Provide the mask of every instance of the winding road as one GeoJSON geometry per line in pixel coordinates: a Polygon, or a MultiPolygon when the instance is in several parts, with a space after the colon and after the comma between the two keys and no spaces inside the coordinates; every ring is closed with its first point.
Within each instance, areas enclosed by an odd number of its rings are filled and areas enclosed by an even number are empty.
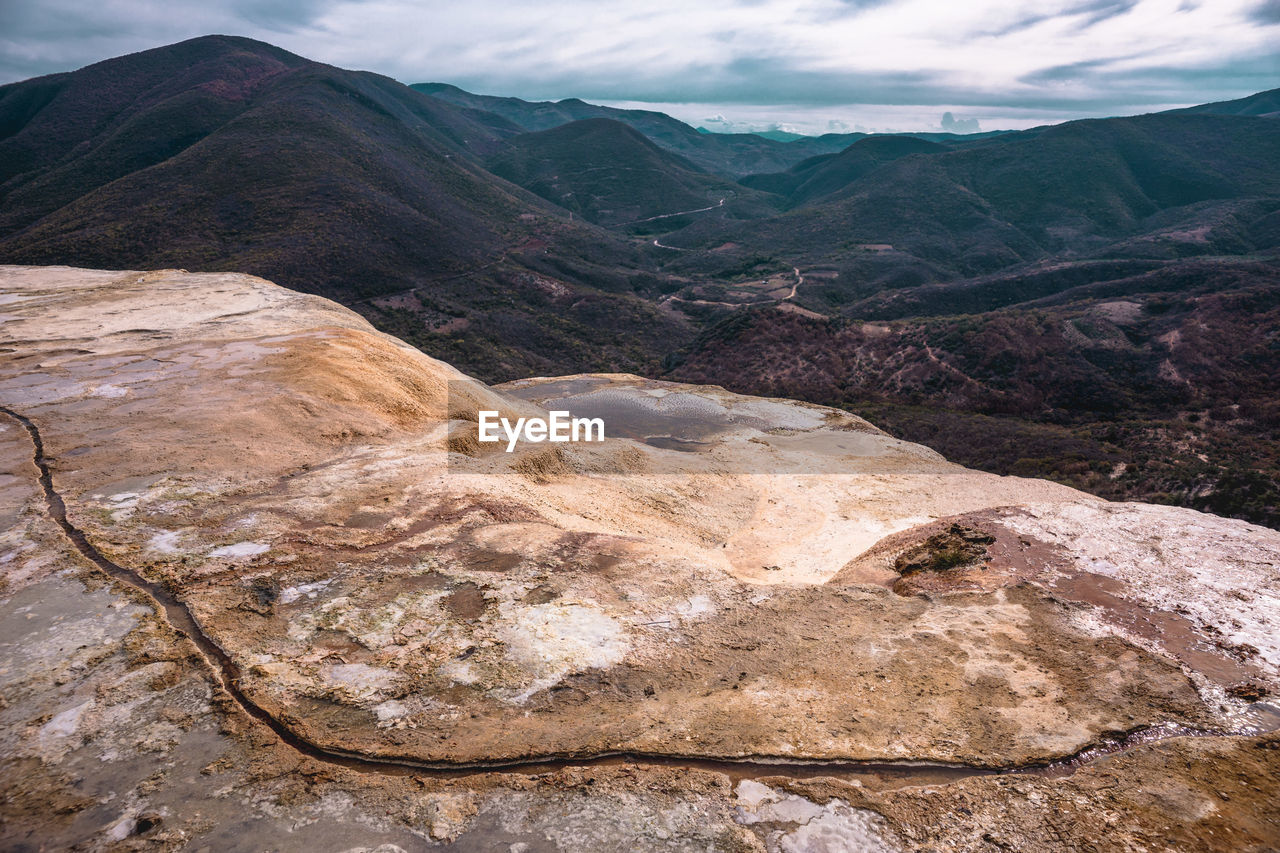
{"type": "MultiPolygon", "coordinates": [[[[662,299],[660,304],[671,302],[682,302],[688,304],[715,305],[733,308],[747,307],[755,305],[768,304],[764,302],[739,302],[735,303],[698,299],[689,299],[672,295],[662,299]]],[[[796,278],[788,295],[779,299],[778,303],[786,302],[795,298],[799,286],[803,283],[804,279],[800,272],[798,267],[793,267],[793,271],[796,278]]],[[[682,251],[690,251],[679,247],[661,245],[656,238],[653,242],[655,246],[682,251]]],[[[808,310],[801,309],[797,306],[791,306],[797,310],[808,310]]]]}
{"type": "Polygon", "coordinates": [[[654,246],[661,248],[672,250],[681,251],[691,251],[688,249],[667,245],[660,243],[656,237],[652,242],[654,246]]]}
{"type": "Polygon", "coordinates": [[[703,208],[658,215],[623,223],[620,226],[625,226],[637,224],[690,214],[704,212],[716,209],[723,206],[726,200],[725,198],[721,198],[717,204],[703,208]]]}
{"type": "Polygon", "coordinates": [[[796,281],[793,285],[790,294],[781,301],[787,301],[795,298],[799,285],[803,283],[803,277],[800,272],[798,267],[793,267],[794,274],[796,278],[796,281]]]}

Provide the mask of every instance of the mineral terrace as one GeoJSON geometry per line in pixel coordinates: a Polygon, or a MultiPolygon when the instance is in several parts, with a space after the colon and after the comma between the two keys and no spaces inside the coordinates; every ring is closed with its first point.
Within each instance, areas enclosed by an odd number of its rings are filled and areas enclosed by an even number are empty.
{"type": "Polygon", "coordinates": [[[974,473],[840,411],[614,374],[532,379],[490,388],[388,336],[337,305],[244,275],[0,267],[0,492],[0,844],[4,849],[405,851],[694,850],[1276,850],[1280,844],[1280,712],[1267,702],[1280,690],[1280,532],[1182,509],[1106,502],[1053,483],[974,473]],[[606,418],[604,444],[534,446],[509,454],[475,441],[478,409],[534,415],[549,407],[606,418]],[[37,461],[66,505],[67,529],[52,515],[37,461]]]}

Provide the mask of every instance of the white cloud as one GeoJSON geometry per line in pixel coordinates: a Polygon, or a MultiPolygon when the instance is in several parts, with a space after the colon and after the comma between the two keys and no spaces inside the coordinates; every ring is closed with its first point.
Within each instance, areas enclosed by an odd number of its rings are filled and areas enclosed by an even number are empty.
{"type": "Polygon", "coordinates": [[[1043,0],[1036,4],[1010,4],[1005,0],[896,0],[867,4],[828,0],[566,0],[536,3],[507,0],[275,0],[271,3],[119,0],[44,0],[37,4],[0,3],[0,73],[10,79],[78,64],[199,34],[221,32],[258,37],[312,58],[348,67],[376,70],[408,82],[441,80],[485,91],[526,96],[715,103],[1096,105],[1158,101],[1184,103],[1241,95],[1273,84],[1280,71],[1280,25],[1258,13],[1258,0],[1043,0]]]}

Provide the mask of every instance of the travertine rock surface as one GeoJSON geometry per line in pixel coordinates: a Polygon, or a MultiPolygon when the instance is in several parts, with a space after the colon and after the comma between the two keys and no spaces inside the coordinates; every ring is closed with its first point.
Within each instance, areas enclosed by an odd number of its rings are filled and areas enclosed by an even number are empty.
{"type": "Polygon", "coordinates": [[[1105,502],[1056,484],[971,472],[839,411],[615,374],[533,379],[491,389],[381,333],[347,310],[246,275],[0,268],[0,403],[36,426],[70,522],[110,561],[175,596],[239,671],[242,696],[319,753],[301,754],[219,688],[203,658],[139,591],[103,580],[48,516],[26,428],[0,417],[0,559],[6,704],[0,712],[8,762],[62,810],[49,818],[18,785],[5,792],[8,841],[201,847],[238,826],[250,849],[306,847],[321,836],[352,850],[455,844],[460,849],[628,849],[993,849],[989,834],[1022,849],[1072,849],[1072,831],[1099,849],[1158,849],[1162,837],[1224,850],[1280,845],[1274,802],[1278,766],[1269,698],[1280,686],[1280,533],[1183,509],[1105,502]],[[604,444],[538,445],[509,454],[474,440],[478,409],[528,416],[551,407],[606,420],[604,444]],[[545,774],[352,770],[321,753],[463,767],[546,760],[545,774]],[[942,762],[958,769],[853,768],[748,770],[764,761],[942,762]],[[1115,758],[1090,753],[1050,773],[973,775],[1062,760],[1138,731],[1115,758]],[[364,826],[364,836],[292,834],[280,826],[364,826]],[[149,782],[132,754],[163,755],[166,769],[149,782]],[[198,820],[183,809],[213,797],[198,820]],[[738,769],[714,759],[752,759],[738,769]]]}

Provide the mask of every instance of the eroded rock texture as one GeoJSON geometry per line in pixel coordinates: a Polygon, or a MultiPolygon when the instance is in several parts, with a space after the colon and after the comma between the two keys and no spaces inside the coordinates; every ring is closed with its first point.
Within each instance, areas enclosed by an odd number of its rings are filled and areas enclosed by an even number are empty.
{"type": "Polygon", "coordinates": [[[0,403],[38,429],[52,483],[88,546],[121,569],[110,584],[49,516],[27,428],[10,416],[0,419],[3,631],[4,844],[14,847],[289,849],[631,850],[1086,849],[1270,849],[1280,844],[1274,693],[1280,686],[1280,533],[1185,510],[1101,501],[1057,484],[970,472],[840,411],[613,374],[536,379],[491,389],[381,333],[337,305],[242,275],[7,267],[0,274],[0,403]],[[474,440],[478,409],[533,415],[548,407],[605,419],[611,437],[600,445],[539,445],[509,454],[474,440]],[[228,660],[200,651],[138,586],[170,594],[228,660]]]}

